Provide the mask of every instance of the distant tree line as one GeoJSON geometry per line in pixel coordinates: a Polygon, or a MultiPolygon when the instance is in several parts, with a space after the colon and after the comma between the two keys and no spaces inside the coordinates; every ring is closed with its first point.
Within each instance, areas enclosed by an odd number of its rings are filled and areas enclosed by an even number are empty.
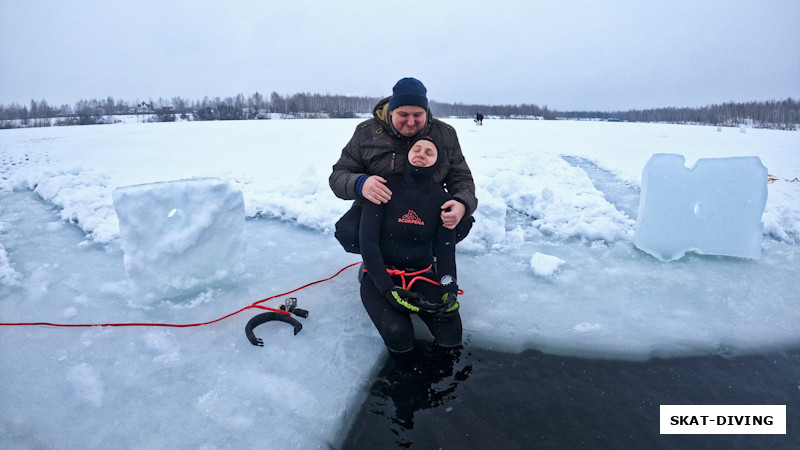
{"type": "Polygon", "coordinates": [[[556,119],[559,115],[557,112],[548,110],[547,106],[540,107],[532,104],[512,105],[488,105],[454,103],[454,104],[431,101],[430,107],[434,114],[439,117],[458,117],[467,118],[474,117],[479,111],[485,116],[491,116],[501,118],[516,118],[535,117],[549,120],[556,119]]]}
{"type": "MultiPolygon", "coordinates": [[[[257,92],[246,98],[242,93],[232,97],[206,97],[199,101],[177,97],[131,103],[110,97],[104,99],[81,100],[72,105],[51,106],[44,100],[37,102],[33,100],[27,105],[0,105],[0,128],[107,123],[114,122],[114,116],[137,114],[147,121],[174,121],[178,117],[187,120],[235,120],[268,119],[277,114],[295,117],[351,118],[370,113],[381,97],[365,97],[322,94],[301,93],[285,96],[273,92],[267,97],[257,92]]],[[[435,116],[470,118],[480,112],[488,118],[519,118],[599,120],[697,124],[724,126],[736,126],[744,124],[755,127],[779,129],[795,129],[800,123],[800,102],[789,98],[785,100],[739,103],[732,102],[695,108],[662,108],[613,112],[593,111],[557,111],[531,104],[511,105],[488,105],[438,102],[432,100],[430,106],[435,116]]]]}
{"type": "Polygon", "coordinates": [[[634,122],[647,122],[693,124],[704,124],[722,126],[736,126],[744,124],[760,128],[784,129],[791,130],[800,124],[800,102],[789,98],[781,101],[771,101],[739,103],[732,102],[717,104],[696,108],[661,108],[642,110],[633,110],[621,112],[580,112],[558,113],[559,116],[572,119],[598,118],[608,120],[620,120],[634,122]]]}

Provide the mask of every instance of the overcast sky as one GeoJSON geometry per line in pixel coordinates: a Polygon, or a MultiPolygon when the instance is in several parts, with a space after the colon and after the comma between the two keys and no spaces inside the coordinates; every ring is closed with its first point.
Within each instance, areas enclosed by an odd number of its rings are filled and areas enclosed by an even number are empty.
{"type": "Polygon", "coordinates": [[[287,96],[298,92],[385,96],[400,77],[416,76],[427,86],[429,99],[447,102],[498,104],[534,104],[558,110],[622,110],[669,106],[700,106],[721,102],[800,98],[800,0],[649,0],[391,1],[270,0],[242,1],[173,0],[83,1],[0,0],[0,105],[45,100],[52,105],[74,104],[77,100],[112,97],[130,102],[179,96],[193,101],[208,97],[279,93],[287,96]]]}

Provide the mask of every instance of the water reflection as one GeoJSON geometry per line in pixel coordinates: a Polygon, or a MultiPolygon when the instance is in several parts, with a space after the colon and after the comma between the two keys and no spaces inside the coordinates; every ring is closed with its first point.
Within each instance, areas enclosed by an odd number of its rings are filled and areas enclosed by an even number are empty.
{"type": "MultiPolygon", "coordinates": [[[[463,347],[447,348],[420,342],[410,354],[401,356],[389,356],[370,389],[371,398],[368,402],[367,409],[370,414],[386,417],[391,423],[392,432],[400,438],[405,430],[414,429],[414,414],[418,411],[439,407],[456,398],[456,391],[460,383],[468,378],[472,370],[472,364],[461,363],[463,347]]],[[[398,445],[403,446],[404,442],[398,441],[398,445]]]]}

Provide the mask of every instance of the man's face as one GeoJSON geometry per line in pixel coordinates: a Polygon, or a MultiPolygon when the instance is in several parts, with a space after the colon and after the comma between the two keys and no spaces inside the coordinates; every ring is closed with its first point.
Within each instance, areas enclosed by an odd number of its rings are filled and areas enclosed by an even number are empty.
{"type": "Polygon", "coordinates": [[[427,120],[427,114],[425,109],[417,106],[400,106],[391,111],[390,114],[393,126],[401,134],[407,137],[413,136],[423,129],[427,120]]]}

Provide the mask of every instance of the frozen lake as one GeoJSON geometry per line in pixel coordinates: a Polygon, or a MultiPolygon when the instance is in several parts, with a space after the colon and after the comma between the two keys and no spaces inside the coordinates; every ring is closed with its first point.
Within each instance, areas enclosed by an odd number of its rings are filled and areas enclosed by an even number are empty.
{"type": "MultiPolygon", "coordinates": [[[[800,379],[795,356],[800,344],[800,311],[795,290],[800,280],[800,183],[789,181],[800,174],[799,133],[650,124],[486,120],[482,128],[467,120],[447,120],[455,126],[478,187],[479,207],[476,227],[458,251],[466,350],[503,352],[522,367],[536,361],[558,374],[551,358],[611,361],[627,364],[716,355],[734,361],[786,354],[778,378],[800,379]],[[661,262],[631,245],[642,167],[654,152],[683,153],[689,162],[706,157],[759,156],[776,181],[769,184],[761,259],[690,255],[673,262],[661,262]],[[544,277],[533,272],[530,262],[536,252],[564,260],[557,271],[544,277]]],[[[333,224],[349,205],[330,194],[326,177],[358,121],[351,119],[115,125],[2,131],[0,137],[0,322],[54,322],[68,324],[152,322],[185,324],[213,320],[257,301],[329,277],[359,258],[341,251],[332,235],[333,224]],[[111,194],[116,187],[197,177],[218,177],[243,190],[245,204],[247,247],[244,274],[202,290],[142,307],[131,302],[111,194]]],[[[300,335],[281,323],[262,325],[256,333],[266,341],[263,349],[246,341],[243,326],[258,310],[249,310],[213,325],[183,329],[148,327],[104,328],[0,327],[1,393],[6,400],[0,416],[0,443],[5,447],[86,447],[311,448],[340,445],[383,365],[384,346],[361,307],[354,268],[332,279],[293,294],[310,314],[300,335]]],[[[465,394],[479,388],[477,376],[461,383],[465,394]]],[[[644,378],[635,392],[644,392],[656,378],[644,378]]],[[[770,388],[753,384],[753,392],[770,388]]]]}

